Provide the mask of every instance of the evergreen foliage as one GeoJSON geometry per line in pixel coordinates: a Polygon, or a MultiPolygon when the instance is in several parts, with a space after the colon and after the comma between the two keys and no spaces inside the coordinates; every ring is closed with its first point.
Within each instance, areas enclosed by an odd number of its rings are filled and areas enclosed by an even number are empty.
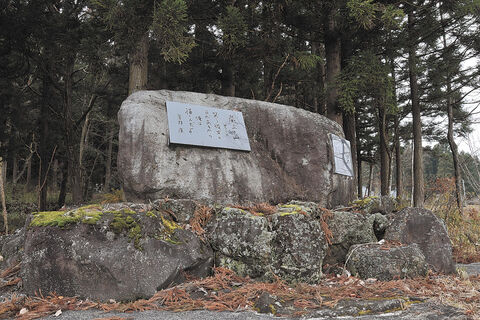
{"type": "MultiPolygon", "coordinates": [[[[480,1],[423,1],[355,0],[296,1],[128,0],[30,1],[8,0],[0,4],[0,156],[6,159],[8,190],[22,184],[27,191],[39,192],[39,205],[45,209],[49,193],[58,192],[58,206],[63,206],[68,192],[73,194],[73,201],[86,201],[96,192],[122,187],[116,173],[117,113],[121,103],[133,89],[167,89],[214,93],[283,103],[326,115],[338,122],[342,117],[346,135],[356,149],[352,150],[359,163],[359,183],[367,186],[364,162],[375,165],[383,161],[388,188],[399,178],[392,174],[392,167],[411,164],[410,158],[395,162],[394,149],[398,144],[404,156],[409,155],[412,132],[409,70],[416,70],[423,138],[442,144],[425,153],[425,171],[427,183],[436,177],[453,175],[445,146],[449,105],[453,113],[453,133],[455,138],[466,136],[471,131],[472,117],[471,107],[480,89],[479,55],[480,1]],[[408,14],[414,19],[412,25],[407,23],[408,14]],[[414,55],[408,59],[412,47],[414,55]]],[[[479,171],[469,165],[478,161],[462,161],[460,165],[468,191],[480,192],[474,182],[479,171]]],[[[409,194],[410,172],[403,167],[404,190],[409,194]]],[[[462,153],[461,160],[470,157],[462,153]]]]}

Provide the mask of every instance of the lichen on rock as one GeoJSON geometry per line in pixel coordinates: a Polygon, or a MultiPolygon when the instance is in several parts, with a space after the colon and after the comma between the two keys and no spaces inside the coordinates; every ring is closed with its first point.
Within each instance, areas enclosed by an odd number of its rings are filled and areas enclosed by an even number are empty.
{"type": "Polygon", "coordinates": [[[264,217],[256,216],[245,210],[237,208],[225,207],[220,212],[218,216],[209,224],[208,228],[210,231],[210,241],[214,249],[226,257],[219,260],[226,266],[231,265],[230,261],[236,261],[245,263],[252,266],[251,271],[254,276],[264,274],[267,270],[271,254],[271,247],[270,243],[273,235],[269,228],[269,221],[264,217]]]}
{"type": "Polygon", "coordinates": [[[331,265],[344,263],[348,251],[352,245],[378,241],[374,231],[374,223],[379,217],[372,215],[365,215],[354,212],[339,211],[333,212],[333,216],[328,220],[328,225],[332,233],[331,245],[329,247],[326,255],[325,262],[331,265]]]}
{"type": "Polygon", "coordinates": [[[272,218],[272,229],[273,233],[272,248],[271,271],[276,275],[290,282],[300,282],[315,283],[319,281],[322,276],[322,265],[327,247],[327,243],[319,221],[313,218],[308,214],[298,214],[282,215],[282,213],[277,213],[272,218]]]}
{"type": "Polygon", "coordinates": [[[404,245],[391,247],[384,247],[380,244],[358,244],[351,247],[349,252],[346,265],[349,271],[354,275],[363,279],[374,278],[383,281],[387,281],[399,278],[412,278],[426,275],[427,271],[427,264],[424,256],[417,244],[404,245]]]}
{"type": "Polygon", "coordinates": [[[293,202],[277,206],[277,212],[266,216],[255,215],[241,208],[224,207],[209,225],[210,239],[213,247],[217,252],[216,257],[217,265],[230,268],[243,276],[272,280],[276,277],[280,277],[290,282],[317,282],[322,275],[321,268],[326,248],[326,240],[319,221],[312,216],[318,215],[318,207],[315,203],[293,202]]]}
{"type": "Polygon", "coordinates": [[[187,272],[195,276],[206,276],[209,272],[214,257],[211,248],[190,231],[186,230],[167,216],[149,209],[146,205],[125,203],[83,207],[65,212],[35,214],[32,219],[31,227],[26,230],[24,252],[22,256],[23,270],[22,276],[25,293],[32,294],[39,290],[46,292],[54,291],[62,295],[78,296],[99,299],[133,300],[152,296],[159,289],[165,288],[174,283],[178,283],[184,280],[183,272],[187,272]]]}

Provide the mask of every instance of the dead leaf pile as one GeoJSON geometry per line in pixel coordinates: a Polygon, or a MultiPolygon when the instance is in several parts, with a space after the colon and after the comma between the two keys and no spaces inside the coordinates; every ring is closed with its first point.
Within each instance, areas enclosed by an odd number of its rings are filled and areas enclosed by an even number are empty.
{"type": "Polygon", "coordinates": [[[202,239],[204,239],[204,236],[206,232],[205,228],[207,224],[212,217],[213,213],[213,209],[203,205],[201,206],[197,206],[197,207],[192,218],[190,219],[189,224],[191,226],[191,230],[196,234],[202,239]]]}
{"type": "Polygon", "coordinates": [[[268,216],[273,214],[277,212],[277,207],[271,205],[267,203],[256,203],[249,206],[234,205],[231,207],[241,209],[249,212],[253,215],[258,216],[268,216]]]}
{"type": "Polygon", "coordinates": [[[237,276],[233,271],[220,267],[214,269],[214,276],[189,282],[158,292],[151,298],[128,303],[119,303],[112,300],[110,303],[98,303],[60,296],[53,294],[46,297],[41,296],[22,298],[15,296],[0,304],[0,318],[9,318],[13,316],[23,320],[33,319],[52,314],[60,310],[84,310],[95,308],[105,311],[115,311],[124,312],[154,310],[184,311],[195,310],[228,311],[252,310],[259,296],[266,292],[276,298],[285,308],[276,315],[288,309],[290,313],[282,315],[296,316],[307,314],[309,310],[321,308],[332,308],[342,299],[380,299],[392,297],[407,297],[430,298],[445,304],[452,305],[475,317],[480,318],[480,276],[474,276],[464,279],[458,277],[431,274],[423,278],[398,280],[381,282],[374,279],[362,280],[352,277],[328,276],[316,285],[299,284],[295,286],[289,286],[279,279],[272,283],[259,282],[237,276]],[[23,308],[29,311],[20,315],[23,308]]]}

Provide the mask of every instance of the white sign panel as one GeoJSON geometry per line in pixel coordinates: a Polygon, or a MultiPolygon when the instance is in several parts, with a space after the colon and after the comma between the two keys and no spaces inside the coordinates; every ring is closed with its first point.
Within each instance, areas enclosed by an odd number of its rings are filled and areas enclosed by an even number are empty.
{"type": "Polygon", "coordinates": [[[351,152],[350,143],[348,140],[341,138],[333,134],[330,134],[332,145],[334,157],[334,171],[335,173],[353,177],[354,176],[353,172],[353,168],[351,152]]]}
{"type": "Polygon", "coordinates": [[[249,151],[251,150],[242,113],[237,111],[227,110],[190,104],[166,101],[170,143],[193,145],[249,151]]]}

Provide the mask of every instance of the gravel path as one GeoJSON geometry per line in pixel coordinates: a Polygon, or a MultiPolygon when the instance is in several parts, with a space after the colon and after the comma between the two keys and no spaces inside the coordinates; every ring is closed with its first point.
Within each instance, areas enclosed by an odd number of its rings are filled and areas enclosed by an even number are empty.
{"type": "MultiPolygon", "coordinates": [[[[111,317],[121,317],[117,320],[123,319],[127,320],[216,320],[220,319],[225,320],[260,320],[287,319],[257,314],[250,312],[225,312],[197,311],[176,313],[165,311],[151,311],[127,313],[108,313],[90,310],[88,311],[72,311],[66,312],[57,317],[51,316],[42,318],[52,320],[78,320],[107,319],[111,317]]],[[[356,317],[344,316],[340,317],[318,316],[314,315],[308,318],[302,319],[315,320],[339,319],[386,320],[423,320],[427,319],[444,320],[466,320],[471,319],[454,308],[442,305],[438,305],[426,302],[413,305],[405,311],[392,312],[387,314],[367,315],[356,317]]]]}

